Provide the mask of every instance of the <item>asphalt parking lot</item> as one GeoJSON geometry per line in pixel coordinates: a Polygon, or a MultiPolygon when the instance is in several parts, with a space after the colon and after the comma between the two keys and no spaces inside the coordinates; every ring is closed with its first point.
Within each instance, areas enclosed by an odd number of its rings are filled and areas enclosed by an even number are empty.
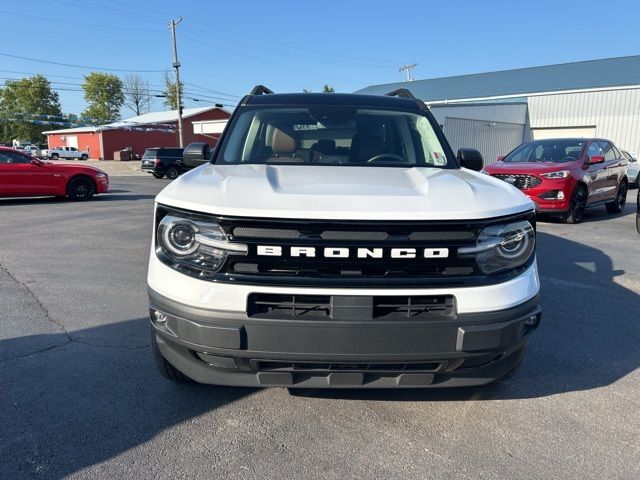
{"type": "Polygon", "coordinates": [[[479,389],[404,391],[318,391],[290,392],[285,389],[248,389],[174,385],[158,377],[150,352],[145,280],[154,195],[168,182],[146,177],[113,177],[111,193],[84,204],[54,200],[0,200],[0,478],[268,478],[289,479],[308,478],[417,479],[438,478],[509,479],[520,478],[640,479],[640,237],[634,227],[636,190],[631,190],[624,215],[610,217],[602,206],[588,212],[585,224],[538,223],[538,255],[542,284],[543,323],[533,337],[522,368],[509,381],[479,389]]]}

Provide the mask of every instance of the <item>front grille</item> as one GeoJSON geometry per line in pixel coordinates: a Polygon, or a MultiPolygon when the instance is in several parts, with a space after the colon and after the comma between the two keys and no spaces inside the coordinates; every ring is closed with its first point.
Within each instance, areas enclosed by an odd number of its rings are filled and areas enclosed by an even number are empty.
{"type": "Polygon", "coordinates": [[[542,180],[536,176],[525,174],[494,174],[493,176],[509,183],[521,190],[524,190],[535,187],[541,184],[542,180]],[[510,179],[515,179],[511,182],[510,179]]]}
{"type": "Polygon", "coordinates": [[[424,372],[437,372],[442,370],[447,365],[447,361],[419,362],[393,362],[375,363],[353,362],[344,363],[334,362],[292,362],[269,360],[251,360],[249,363],[251,370],[261,372],[277,372],[306,373],[323,374],[335,372],[357,372],[388,373],[409,372],[413,373],[424,372]]]}
{"type": "MultiPolygon", "coordinates": [[[[526,219],[535,224],[533,212],[484,220],[426,221],[375,221],[275,219],[215,216],[177,210],[178,214],[188,214],[205,221],[217,222],[225,232],[230,242],[246,244],[248,249],[247,255],[229,255],[218,272],[201,272],[198,277],[206,280],[256,285],[355,288],[397,288],[452,287],[493,283],[506,280],[508,274],[500,274],[489,277],[479,271],[474,257],[464,257],[457,254],[459,247],[475,246],[478,233],[488,225],[526,219]]],[[[160,206],[156,218],[156,222],[173,209],[160,206]]]]}
{"type": "Polygon", "coordinates": [[[270,319],[314,320],[333,320],[337,321],[366,320],[392,321],[397,320],[444,320],[455,317],[455,298],[449,295],[413,296],[348,296],[272,294],[253,294],[248,296],[247,312],[250,317],[270,319]]]}
{"type": "Polygon", "coordinates": [[[455,284],[455,279],[471,276],[477,272],[474,258],[457,258],[457,247],[474,245],[476,237],[483,225],[473,225],[463,222],[371,222],[240,219],[221,219],[220,223],[232,242],[247,243],[249,251],[247,256],[230,256],[221,272],[234,281],[246,281],[291,284],[325,285],[334,282],[344,287],[381,285],[390,286],[394,280],[407,283],[420,281],[426,278],[445,279],[450,284],[455,284]],[[390,253],[392,248],[415,249],[415,258],[392,258],[390,253]],[[349,249],[348,257],[324,257],[324,248],[349,249]],[[447,249],[448,256],[440,258],[425,258],[425,249],[447,249]],[[309,247],[314,249],[314,256],[304,254],[295,257],[291,252],[292,247],[309,247]],[[258,254],[258,246],[275,247],[282,254],[269,256],[258,254]],[[358,248],[382,253],[382,258],[373,254],[363,257],[358,256],[358,248]]]}

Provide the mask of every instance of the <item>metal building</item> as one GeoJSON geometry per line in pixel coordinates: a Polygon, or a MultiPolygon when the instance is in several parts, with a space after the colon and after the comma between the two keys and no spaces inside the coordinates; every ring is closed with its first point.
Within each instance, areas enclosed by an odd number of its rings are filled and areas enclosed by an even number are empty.
{"type": "MultiPolygon", "coordinates": [[[[169,111],[153,112],[104,125],[72,128],[48,131],[42,132],[47,135],[49,148],[69,146],[88,151],[91,159],[109,160],[113,159],[117,151],[129,147],[133,153],[142,155],[148,147],[170,147],[179,145],[177,129],[178,110],[169,111]]],[[[205,135],[198,131],[189,129],[188,124],[208,120],[225,121],[230,117],[230,113],[220,107],[210,106],[197,108],[183,109],[183,116],[185,127],[183,135],[185,145],[197,141],[202,141],[215,144],[218,138],[205,135]]]]}
{"type": "Polygon", "coordinates": [[[383,94],[399,88],[406,88],[429,105],[454,149],[464,146],[478,148],[483,155],[486,164],[495,162],[497,156],[504,155],[525,140],[558,137],[602,137],[612,140],[618,147],[640,154],[640,55],[501,71],[370,86],[356,92],[366,94],[383,94]]]}

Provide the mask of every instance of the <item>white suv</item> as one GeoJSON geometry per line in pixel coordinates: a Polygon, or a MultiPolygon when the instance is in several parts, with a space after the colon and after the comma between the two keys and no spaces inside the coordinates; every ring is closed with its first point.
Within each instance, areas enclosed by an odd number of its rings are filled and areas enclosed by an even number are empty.
{"type": "Polygon", "coordinates": [[[246,386],[396,388],[465,386],[489,383],[516,368],[522,357],[529,333],[540,323],[539,284],[535,255],[535,207],[525,195],[504,182],[480,173],[482,158],[476,150],[461,149],[457,159],[427,107],[403,89],[384,97],[349,94],[274,94],[260,85],[240,102],[208,163],[174,180],[157,197],[148,278],[153,351],[160,373],[170,380],[246,386]]]}

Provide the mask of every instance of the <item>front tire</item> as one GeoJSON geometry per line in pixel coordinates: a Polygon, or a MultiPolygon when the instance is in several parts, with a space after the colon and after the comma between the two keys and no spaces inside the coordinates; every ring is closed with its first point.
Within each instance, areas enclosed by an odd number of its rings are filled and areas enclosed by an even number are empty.
{"type": "Polygon", "coordinates": [[[156,334],[152,329],[151,333],[152,339],[151,339],[154,361],[161,376],[166,379],[178,383],[193,383],[193,380],[192,380],[174,367],[163,357],[161,352],[157,343],[156,334]]]}
{"type": "Polygon", "coordinates": [[[574,191],[571,198],[569,211],[563,218],[564,222],[571,224],[577,224],[583,222],[588,196],[587,188],[583,185],[578,185],[574,191]]]}
{"type": "Polygon", "coordinates": [[[51,159],[53,160],[57,160],[59,159],[59,155],[55,153],[51,155],[51,159]]]}
{"type": "Polygon", "coordinates": [[[92,198],[95,192],[95,188],[93,182],[89,178],[85,177],[80,177],[78,178],[72,179],[67,188],[67,195],[70,200],[77,201],[84,201],[88,200],[92,198]]]}
{"type": "Polygon", "coordinates": [[[176,179],[179,175],[179,172],[176,166],[171,166],[166,169],[166,177],[172,180],[176,179]]]}
{"type": "Polygon", "coordinates": [[[626,199],[628,188],[627,182],[623,182],[619,187],[615,199],[611,202],[604,204],[608,212],[614,214],[623,212],[626,203],[626,199]]]}
{"type": "Polygon", "coordinates": [[[82,154],[80,158],[80,159],[84,161],[88,160],[88,158],[89,158],[87,154],[82,154]]]}

